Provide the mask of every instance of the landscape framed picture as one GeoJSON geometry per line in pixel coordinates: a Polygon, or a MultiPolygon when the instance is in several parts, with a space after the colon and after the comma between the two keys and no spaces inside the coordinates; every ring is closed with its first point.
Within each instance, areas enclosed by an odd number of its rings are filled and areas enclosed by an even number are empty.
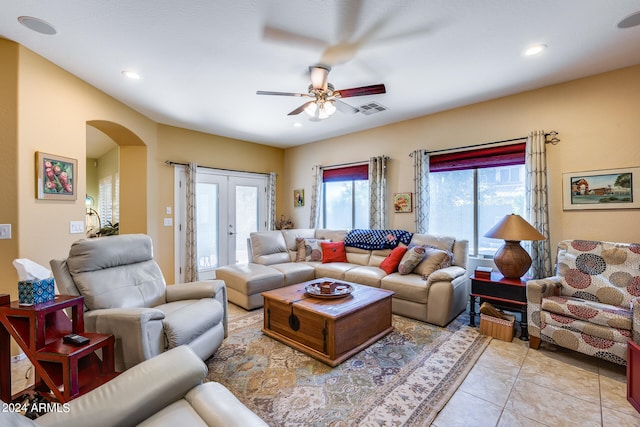
{"type": "Polygon", "coordinates": [[[40,152],[36,152],[36,197],[40,199],[67,200],[77,200],[76,182],[77,168],[77,160],[61,156],[40,152]]]}
{"type": "Polygon", "coordinates": [[[640,192],[638,187],[640,178],[640,167],[633,167],[629,168],[614,169],[580,172],[563,173],[563,210],[614,209],[640,208],[640,192]]]}

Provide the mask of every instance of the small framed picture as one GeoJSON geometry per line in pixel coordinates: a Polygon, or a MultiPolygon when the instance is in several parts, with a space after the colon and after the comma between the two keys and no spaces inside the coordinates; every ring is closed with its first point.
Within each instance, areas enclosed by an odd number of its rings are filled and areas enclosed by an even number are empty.
{"type": "Polygon", "coordinates": [[[300,207],[304,206],[304,189],[296,189],[294,190],[293,191],[294,203],[294,207],[300,207]]]}
{"type": "Polygon", "coordinates": [[[41,152],[36,152],[36,195],[37,199],[69,200],[77,200],[76,182],[77,168],[77,160],[70,158],[60,156],[41,152]]]}
{"type": "Polygon", "coordinates": [[[393,197],[394,209],[395,213],[408,213],[412,212],[412,193],[395,193],[393,197]]]}

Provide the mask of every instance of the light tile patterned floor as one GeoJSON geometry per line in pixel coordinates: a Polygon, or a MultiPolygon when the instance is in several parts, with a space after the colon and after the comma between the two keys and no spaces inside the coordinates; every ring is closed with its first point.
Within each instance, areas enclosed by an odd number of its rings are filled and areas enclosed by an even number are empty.
{"type": "MultiPolygon", "coordinates": [[[[435,420],[432,427],[463,427],[572,426],[586,427],[591,426],[617,427],[625,426],[640,426],[640,416],[626,400],[626,372],[624,367],[543,343],[539,350],[528,349],[528,343],[515,338],[510,343],[494,339],[477,362],[461,386],[435,420]]],[[[20,391],[33,381],[33,370],[27,359],[12,364],[12,392],[20,391]]],[[[230,304],[230,318],[247,312],[230,304]]]]}

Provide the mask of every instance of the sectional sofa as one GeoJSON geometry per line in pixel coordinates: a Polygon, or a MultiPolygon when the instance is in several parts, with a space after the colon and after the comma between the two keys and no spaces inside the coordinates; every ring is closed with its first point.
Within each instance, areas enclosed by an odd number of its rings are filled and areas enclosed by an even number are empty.
{"type": "MultiPolygon", "coordinates": [[[[250,263],[223,266],[216,270],[216,277],[226,283],[229,301],[248,310],[263,307],[262,292],[323,277],[387,289],[394,292],[392,307],[394,313],[441,326],[446,325],[467,307],[469,280],[467,269],[468,241],[451,237],[422,234],[395,233],[409,239],[395,246],[412,248],[417,247],[427,248],[427,255],[407,274],[406,267],[402,273],[388,268],[389,262],[382,263],[394,252],[393,243],[382,249],[365,249],[349,244],[354,231],[321,229],[291,229],[252,233],[248,241],[250,263]],[[314,243],[318,246],[318,241],[337,243],[344,242],[345,259],[337,260],[324,254],[322,259],[310,257],[309,252],[314,243]],[[442,262],[442,252],[447,254],[442,262]],[[430,255],[437,252],[438,256],[430,255]]],[[[388,232],[389,240],[393,240],[395,229],[388,232]]],[[[404,261],[412,250],[407,250],[400,262],[404,261]]]]}

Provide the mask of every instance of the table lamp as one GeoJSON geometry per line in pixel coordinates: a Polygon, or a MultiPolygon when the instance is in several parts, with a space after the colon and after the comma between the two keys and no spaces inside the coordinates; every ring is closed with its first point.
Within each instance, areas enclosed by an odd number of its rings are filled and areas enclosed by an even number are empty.
{"type": "Polygon", "coordinates": [[[494,256],[494,262],[499,270],[505,278],[518,279],[522,277],[529,269],[532,262],[531,258],[525,249],[520,245],[520,241],[525,240],[545,240],[545,237],[519,215],[511,214],[506,216],[490,229],[484,236],[489,238],[504,239],[505,243],[502,247],[498,249],[494,256]]]}

